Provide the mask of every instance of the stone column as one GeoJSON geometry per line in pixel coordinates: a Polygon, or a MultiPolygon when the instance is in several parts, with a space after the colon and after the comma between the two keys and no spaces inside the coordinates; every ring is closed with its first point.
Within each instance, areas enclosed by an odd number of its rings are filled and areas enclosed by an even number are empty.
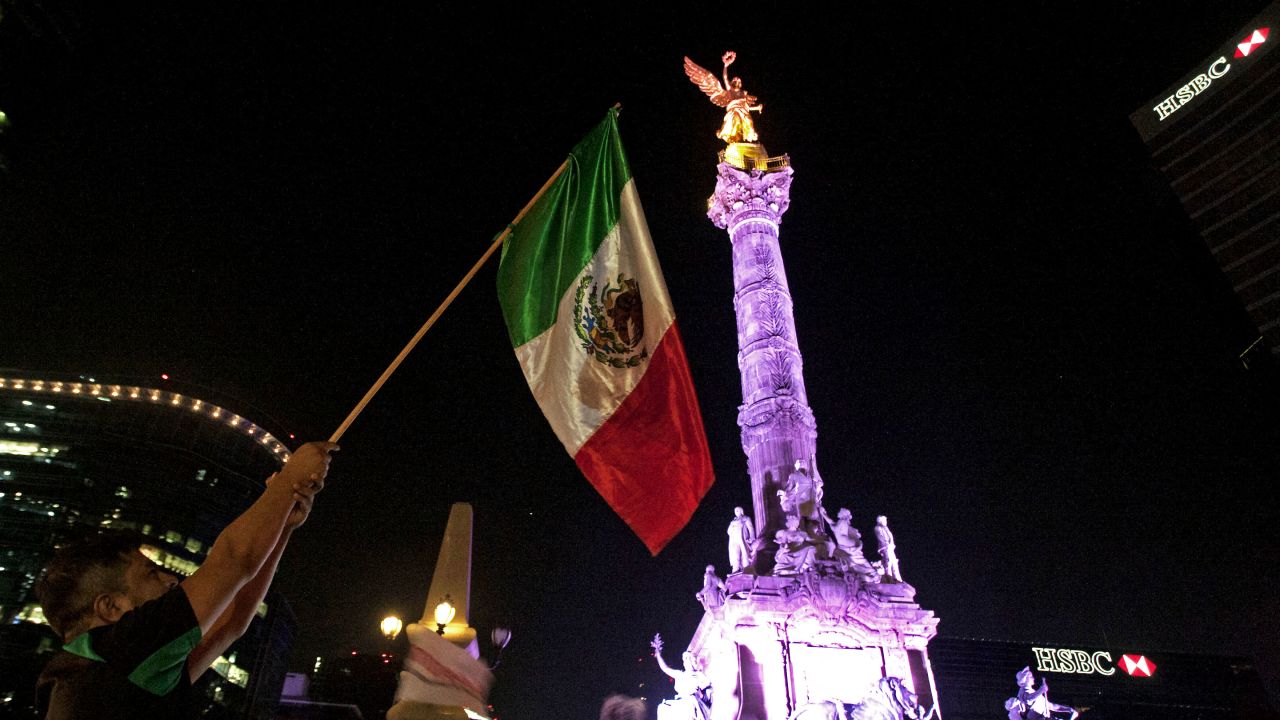
{"type": "Polygon", "coordinates": [[[789,192],[793,171],[789,166],[771,170],[744,170],[725,162],[719,163],[716,190],[709,202],[708,215],[716,226],[727,230],[731,239],[742,394],[738,420],[752,484],[755,526],[768,544],[757,556],[756,572],[772,569],[773,532],[784,527],[784,516],[775,493],[784,487],[797,459],[803,461],[816,476],[815,456],[816,424],[808,402],[802,372],[802,360],[795,332],[792,303],[779,244],[779,222],[789,203],[789,192]]]}

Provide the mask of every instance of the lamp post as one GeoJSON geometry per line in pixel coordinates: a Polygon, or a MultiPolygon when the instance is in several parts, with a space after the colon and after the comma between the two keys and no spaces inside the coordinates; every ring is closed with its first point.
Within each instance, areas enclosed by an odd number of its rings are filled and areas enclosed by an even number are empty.
{"type": "Polygon", "coordinates": [[[490,637],[492,644],[496,647],[497,651],[494,661],[490,667],[491,670],[495,669],[500,665],[503,651],[511,639],[512,634],[510,629],[503,627],[495,627],[491,632],[490,637]]]}
{"type": "Polygon", "coordinates": [[[389,665],[395,657],[395,651],[396,645],[394,641],[400,633],[403,627],[403,623],[399,617],[394,615],[389,615],[380,622],[380,629],[385,639],[385,645],[384,650],[381,654],[384,665],[389,665]]]}
{"type": "Polygon", "coordinates": [[[402,630],[403,624],[400,618],[394,615],[389,615],[382,620],[380,624],[380,629],[384,636],[389,642],[394,640],[402,630]]]}
{"type": "Polygon", "coordinates": [[[366,680],[357,683],[356,694],[364,700],[358,703],[363,715],[375,717],[384,717],[392,704],[398,683],[398,661],[395,641],[405,625],[397,615],[391,614],[383,618],[379,624],[379,628],[385,640],[384,646],[380,654],[380,662],[366,680]]]}
{"type": "Polygon", "coordinates": [[[437,634],[444,636],[445,626],[452,621],[456,614],[456,608],[452,605],[450,596],[446,595],[444,599],[437,605],[434,611],[434,618],[437,625],[437,634]]]}

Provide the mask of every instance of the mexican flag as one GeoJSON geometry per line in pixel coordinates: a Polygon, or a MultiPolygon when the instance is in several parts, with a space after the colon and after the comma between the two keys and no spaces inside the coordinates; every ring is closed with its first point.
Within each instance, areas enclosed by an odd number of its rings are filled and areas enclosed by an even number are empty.
{"type": "Polygon", "coordinates": [[[574,148],[564,171],[512,229],[503,247],[498,275],[499,298],[514,349],[534,396],[561,442],[599,493],[655,555],[681,530],[714,480],[701,417],[675,316],[618,134],[616,110],[611,110],[605,120],[574,148]]]}

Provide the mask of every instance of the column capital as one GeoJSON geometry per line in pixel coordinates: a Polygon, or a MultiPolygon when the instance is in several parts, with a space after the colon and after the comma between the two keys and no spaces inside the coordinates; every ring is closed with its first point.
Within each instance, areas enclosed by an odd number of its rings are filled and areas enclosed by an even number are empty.
{"type": "Polygon", "coordinates": [[[730,229],[743,221],[755,219],[768,221],[776,226],[789,206],[789,191],[793,173],[789,166],[774,170],[740,169],[728,163],[719,163],[716,190],[708,200],[708,216],[716,226],[722,229],[730,229]]]}

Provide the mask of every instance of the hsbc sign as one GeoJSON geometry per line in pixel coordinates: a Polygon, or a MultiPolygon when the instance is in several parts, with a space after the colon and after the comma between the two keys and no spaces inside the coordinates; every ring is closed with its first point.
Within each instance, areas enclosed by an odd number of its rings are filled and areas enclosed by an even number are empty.
{"type": "MultiPolygon", "coordinates": [[[[1198,113],[1196,106],[1202,106],[1206,113],[1221,106],[1210,101],[1210,97],[1230,93],[1233,86],[1252,87],[1249,82],[1262,82],[1255,67],[1258,62],[1275,63],[1274,57],[1264,61],[1263,57],[1280,49],[1273,47],[1277,42],[1270,37],[1273,30],[1280,30],[1280,2],[1271,2],[1267,7],[1214,52],[1195,65],[1174,84],[1150,100],[1129,116],[1144,141],[1149,142],[1189,113],[1198,113]],[[1253,81],[1244,80],[1252,75],[1253,81]]],[[[1236,119],[1235,114],[1218,119],[1218,123],[1236,119]]]]}
{"type": "Polygon", "coordinates": [[[1151,677],[1154,673],[1156,669],[1156,664],[1142,655],[1126,654],[1121,657],[1119,666],[1122,670],[1131,676],[1138,677],[1151,677]]]}
{"type": "Polygon", "coordinates": [[[1038,671],[1043,672],[1078,674],[1098,674],[1106,676],[1114,674],[1115,670],[1110,653],[1105,651],[1089,652],[1078,650],[1033,647],[1032,650],[1036,657],[1038,671]]]}
{"type": "Polygon", "coordinates": [[[1254,49],[1265,42],[1269,35],[1270,29],[1265,27],[1256,29],[1246,38],[1241,42],[1237,44],[1237,48],[1234,55],[1235,58],[1241,58],[1249,56],[1254,49]]]}
{"type": "Polygon", "coordinates": [[[1152,108],[1161,122],[1199,95],[1211,85],[1213,80],[1223,77],[1230,71],[1231,67],[1225,56],[1213,61],[1204,72],[1197,75],[1171,95],[1152,108]]]}
{"type": "Polygon", "coordinates": [[[1087,651],[1071,649],[1032,647],[1038,672],[1110,676],[1115,674],[1117,667],[1130,676],[1148,678],[1154,674],[1156,667],[1155,663],[1142,655],[1134,654],[1123,654],[1118,665],[1113,659],[1109,651],[1087,651]]]}
{"type": "MultiPolygon", "coordinates": [[[[1232,69],[1225,55],[1211,62],[1204,71],[1200,73],[1152,108],[1161,122],[1209,88],[1213,81],[1224,76],[1232,69]]],[[[1236,44],[1234,57],[1238,59],[1247,57],[1259,46],[1266,42],[1271,28],[1263,27],[1254,30],[1242,41],[1236,44]]]]}

